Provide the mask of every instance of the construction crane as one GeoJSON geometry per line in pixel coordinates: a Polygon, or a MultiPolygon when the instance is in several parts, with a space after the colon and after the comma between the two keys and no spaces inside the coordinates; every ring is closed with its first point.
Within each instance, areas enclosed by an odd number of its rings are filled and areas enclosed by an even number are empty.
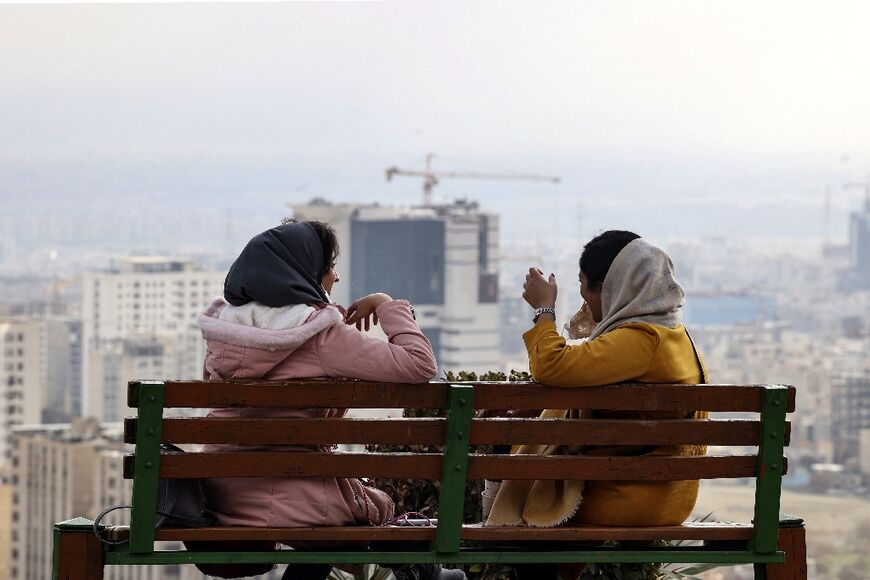
{"type": "Polygon", "coordinates": [[[434,156],[431,152],[426,157],[425,170],[404,170],[394,166],[386,169],[386,178],[389,182],[395,176],[423,177],[423,206],[427,207],[432,205],[432,188],[438,184],[441,178],[456,178],[479,179],[545,181],[557,184],[561,182],[559,177],[544,176],[531,174],[493,174],[474,172],[436,172],[431,170],[431,162],[434,156]]]}

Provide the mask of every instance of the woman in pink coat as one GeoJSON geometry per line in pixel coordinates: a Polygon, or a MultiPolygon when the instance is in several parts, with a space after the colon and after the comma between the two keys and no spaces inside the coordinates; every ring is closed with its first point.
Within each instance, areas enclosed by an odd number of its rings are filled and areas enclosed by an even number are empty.
{"type": "MultiPolygon", "coordinates": [[[[339,246],[333,228],[318,222],[289,222],[254,237],[231,267],[225,282],[224,298],[217,298],[197,320],[207,344],[204,378],[211,380],[246,379],[289,379],[309,377],[342,377],[422,384],[436,376],[436,362],[429,342],[418,326],[410,304],[381,293],[368,295],[352,303],[346,312],[330,301],[329,293],[338,279],[334,268],[339,246]],[[360,331],[363,324],[367,331],[371,323],[380,324],[389,342],[369,337],[360,331]]],[[[295,527],[382,524],[393,516],[393,501],[383,492],[352,478],[227,478],[206,480],[208,506],[223,526],[295,527]]],[[[214,409],[210,417],[286,417],[303,418],[342,417],[347,409],[278,408],[214,409]]],[[[396,568],[397,577],[435,578],[448,573],[430,565],[396,568]]],[[[325,578],[329,567],[290,566],[284,578],[325,578]]],[[[207,451],[258,450],[260,446],[208,445],[207,451]]],[[[288,451],[328,451],[328,447],[297,446],[281,446],[288,451]]]]}

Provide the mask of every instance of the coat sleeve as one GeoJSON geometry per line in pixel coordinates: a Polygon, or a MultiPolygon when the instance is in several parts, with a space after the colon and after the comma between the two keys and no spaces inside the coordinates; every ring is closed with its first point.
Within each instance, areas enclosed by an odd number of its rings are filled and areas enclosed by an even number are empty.
{"type": "Polygon", "coordinates": [[[367,336],[352,326],[340,323],[317,336],[317,355],[327,376],[340,377],[350,377],[369,380],[417,383],[429,381],[437,374],[437,364],[430,344],[411,314],[410,305],[406,300],[392,300],[378,306],[376,310],[380,325],[388,338],[388,342],[367,336]]]}
{"type": "Polygon", "coordinates": [[[644,374],[651,365],[660,340],[655,332],[640,325],[627,325],[580,344],[568,345],[556,330],[555,323],[550,321],[538,324],[523,335],[529,358],[530,370],[535,379],[545,384],[556,386],[590,386],[611,384],[632,380],[644,374]]]}

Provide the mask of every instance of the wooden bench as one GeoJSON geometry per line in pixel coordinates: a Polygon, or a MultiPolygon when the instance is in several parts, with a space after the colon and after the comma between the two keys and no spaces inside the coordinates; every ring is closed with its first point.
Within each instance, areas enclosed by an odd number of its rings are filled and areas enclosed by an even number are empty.
{"type": "Polygon", "coordinates": [[[585,388],[560,388],[531,383],[438,383],[412,385],[343,380],[308,380],[276,382],[143,381],[130,383],[129,405],[138,409],[138,418],[125,421],[125,439],[135,445],[135,454],[126,457],[124,476],[133,479],[132,513],[128,544],[103,546],[94,535],[91,521],[80,518],[55,525],[55,579],[95,580],[102,577],[103,565],[218,563],[332,563],[429,562],[447,564],[492,563],[645,562],[755,564],[756,578],[806,578],[804,527],[798,519],[780,525],[780,487],[787,464],[782,451],[790,436],[786,413],[794,411],[794,387],[770,385],[620,385],[585,388]],[[246,527],[154,528],[157,478],[261,477],[344,477],[440,479],[438,527],[383,527],[251,528],[246,527]],[[677,480],[755,477],[754,523],[687,523],[678,526],[635,528],[581,526],[550,529],[462,525],[465,479],[677,480]],[[470,445],[503,445],[516,443],[611,445],[705,444],[712,446],[758,447],[755,454],[661,457],[512,456],[468,453],[470,445]],[[403,408],[446,409],[446,418],[390,419],[163,418],[165,408],[292,407],[403,408]],[[577,408],[636,410],[704,409],[712,412],[710,420],[592,420],[474,419],[474,409],[577,408]],[[214,552],[155,549],[155,541],[241,540],[366,542],[423,541],[417,551],[368,550],[362,547],[256,552],[214,552]],[[225,453],[160,453],[160,443],[305,444],[384,444],[443,445],[443,454],[244,451],[225,453]],[[631,547],[651,540],[695,540],[697,545],[638,548],[623,546],[578,549],[569,542],[627,541],[631,547]],[[716,413],[759,412],[753,420],[716,419],[716,413]]]}

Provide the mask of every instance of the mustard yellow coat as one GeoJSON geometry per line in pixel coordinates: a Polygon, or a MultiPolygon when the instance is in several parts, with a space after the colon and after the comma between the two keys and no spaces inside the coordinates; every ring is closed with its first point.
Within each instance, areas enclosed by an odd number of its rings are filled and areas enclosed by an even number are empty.
{"type": "MultiPolygon", "coordinates": [[[[707,380],[703,363],[699,366],[690,339],[682,325],[674,329],[643,323],[630,323],[582,344],[568,345],[558,333],[554,322],[546,321],[538,324],[523,336],[528,351],[531,373],[540,383],[565,387],[581,387],[627,382],[662,383],[701,383],[707,380]]],[[[686,520],[694,508],[698,491],[699,481],[652,482],[584,481],[505,481],[497,497],[488,521],[489,525],[509,525],[520,523],[536,526],[556,526],[567,522],[598,525],[631,526],[676,525],[686,520]]],[[[704,446],[686,446],[632,447],[626,446],[565,448],[536,446],[523,446],[513,449],[515,453],[607,455],[702,455],[707,452],[704,446]]],[[[671,419],[707,416],[704,412],[688,409],[684,411],[632,412],[624,411],[582,410],[583,419],[671,419]]],[[[561,418],[578,416],[577,410],[547,409],[541,417],[561,418]]]]}

